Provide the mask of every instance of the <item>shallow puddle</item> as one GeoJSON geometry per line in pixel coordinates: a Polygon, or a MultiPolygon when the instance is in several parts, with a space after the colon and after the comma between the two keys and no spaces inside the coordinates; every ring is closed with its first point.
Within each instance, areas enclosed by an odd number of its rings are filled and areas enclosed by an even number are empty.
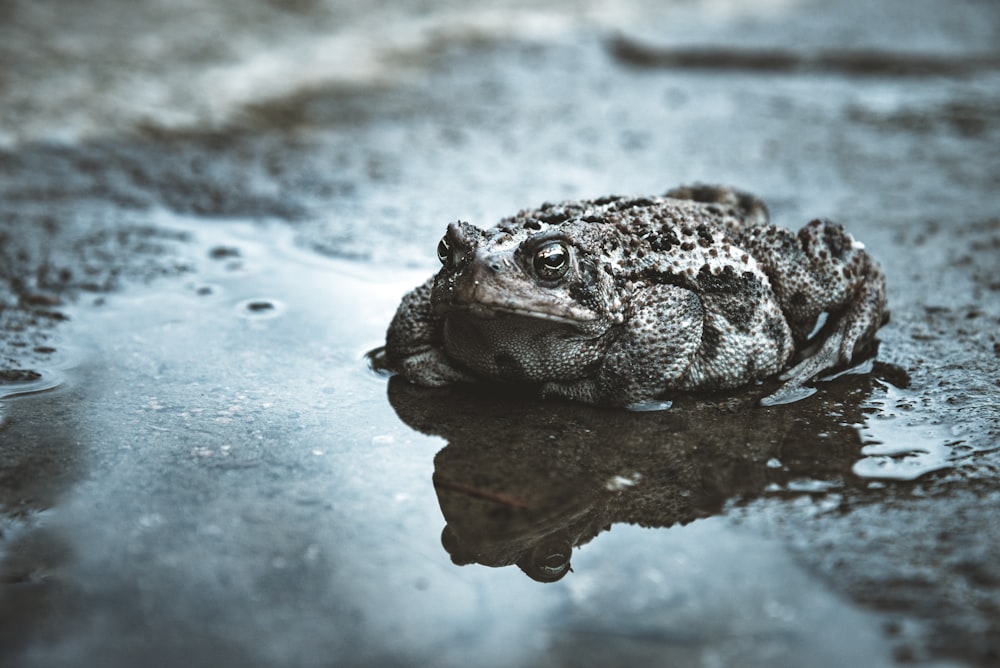
{"type": "MultiPolygon", "coordinates": [[[[378,344],[401,295],[426,275],[327,259],[296,248],[288,228],[232,224],[200,225],[163,217],[158,223],[186,229],[199,249],[196,272],[70,308],[65,360],[31,396],[5,396],[3,441],[23,445],[0,532],[0,640],[21,665],[255,665],[586,665],[625,664],[785,666],[891,665],[892,649],[881,618],[840,598],[796,563],[780,542],[756,535],[726,520],[729,505],[764,495],[792,495],[825,511],[843,486],[863,484],[873,457],[895,457],[862,442],[863,400],[886,387],[869,376],[846,377],[820,390],[811,409],[747,407],[743,400],[677,402],[668,410],[637,412],[601,410],[462,389],[423,390],[371,373],[363,354],[378,344]]],[[[863,431],[866,441],[882,435],[872,417],[863,431]]]]}

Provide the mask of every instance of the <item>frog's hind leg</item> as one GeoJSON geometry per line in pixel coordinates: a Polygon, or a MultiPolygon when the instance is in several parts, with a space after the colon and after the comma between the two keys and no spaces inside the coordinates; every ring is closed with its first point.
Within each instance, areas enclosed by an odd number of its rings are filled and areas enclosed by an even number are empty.
{"type": "Polygon", "coordinates": [[[825,334],[806,349],[799,362],[778,376],[783,384],[773,393],[761,399],[761,404],[766,406],[787,403],[810,394],[812,390],[802,393],[806,385],[821,374],[874,355],[877,348],[875,330],[888,322],[889,317],[879,285],[865,285],[859,298],[848,311],[835,320],[831,328],[824,328],[825,334]]]}
{"type": "Polygon", "coordinates": [[[724,185],[696,183],[677,187],[666,191],[665,196],[675,199],[688,200],[708,204],[715,204],[720,205],[726,209],[725,213],[729,213],[742,220],[744,226],[766,225],[769,221],[769,211],[764,202],[753,194],[724,185]]]}
{"type": "Polygon", "coordinates": [[[874,353],[877,330],[889,321],[885,277],[878,265],[857,241],[838,224],[815,219],[795,235],[788,231],[775,228],[751,231],[742,241],[755,254],[771,281],[802,353],[800,361],[781,375],[784,385],[768,399],[770,403],[780,403],[780,397],[810,381],[822,372],[843,367],[874,353]],[[815,325],[821,316],[827,322],[817,331],[815,325]]]}

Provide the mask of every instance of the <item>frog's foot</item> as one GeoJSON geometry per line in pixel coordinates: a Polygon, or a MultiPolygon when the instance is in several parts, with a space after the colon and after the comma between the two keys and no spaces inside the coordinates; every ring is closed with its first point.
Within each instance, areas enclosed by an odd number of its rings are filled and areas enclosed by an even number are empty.
{"type": "Polygon", "coordinates": [[[804,356],[799,362],[778,377],[784,382],[777,391],[761,400],[762,405],[789,403],[810,395],[815,391],[806,385],[823,372],[848,365],[854,360],[869,355],[873,351],[876,331],[889,320],[889,313],[885,305],[884,288],[879,281],[866,283],[850,308],[837,320],[825,327],[804,352],[804,356]]]}
{"type": "Polygon", "coordinates": [[[820,347],[793,367],[783,373],[778,378],[785,382],[773,393],[760,399],[761,405],[767,406],[790,403],[811,396],[816,390],[806,385],[822,372],[836,366],[840,361],[840,353],[842,337],[836,336],[836,332],[822,342],[820,347]]]}
{"type": "Polygon", "coordinates": [[[369,351],[365,354],[365,358],[369,364],[369,368],[376,373],[388,375],[393,373],[386,356],[385,346],[380,346],[369,351]]]}
{"type": "MultiPolygon", "coordinates": [[[[407,380],[418,385],[426,387],[438,387],[458,382],[474,382],[476,377],[455,366],[444,353],[441,349],[429,346],[421,350],[415,351],[399,359],[388,359],[383,354],[381,367],[374,367],[378,370],[387,370],[399,373],[407,380]]],[[[370,357],[374,366],[377,358],[370,357]]]]}

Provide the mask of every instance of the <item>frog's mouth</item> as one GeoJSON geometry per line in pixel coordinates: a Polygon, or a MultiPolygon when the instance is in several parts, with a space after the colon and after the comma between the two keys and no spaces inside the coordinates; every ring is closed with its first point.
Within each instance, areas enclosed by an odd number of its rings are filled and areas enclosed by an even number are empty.
{"type": "Polygon", "coordinates": [[[487,309],[492,317],[478,317],[473,314],[476,308],[451,308],[444,319],[442,333],[444,350],[450,359],[475,372],[489,378],[515,382],[545,382],[580,377],[591,364],[602,349],[598,341],[602,332],[600,328],[588,327],[583,323],[544,313],[539,318],[537,313],[518,308],[514,314],[503,310],[487,309]]]}
{"type": "Polygon", "coordinates": [[[491,280],[477,280],[473,277],[459,280],[441,287],[436,286],[431,298],[434,312],[440,315],[461,313],[471,317],[487,320],[515,317],[579,328],[587,329],[599,320],[598,314],[577,302],[563,288],[547,288],[494,275],[491,280]]]}
{"type": "Polygon", "coordinates": [[[592,313],[585,314],[577,312],[573,309],[562,309],[558,312],[551,309],[544,309],[506,304],[496,304],[480,302],[450,303],[434,304],[435,313],[446,316],[450,314],[460,313],[479,319],[490,320],[513,317],[518,317],[576,327],[585,326],[596,321],[597,317],[592,313]]]}

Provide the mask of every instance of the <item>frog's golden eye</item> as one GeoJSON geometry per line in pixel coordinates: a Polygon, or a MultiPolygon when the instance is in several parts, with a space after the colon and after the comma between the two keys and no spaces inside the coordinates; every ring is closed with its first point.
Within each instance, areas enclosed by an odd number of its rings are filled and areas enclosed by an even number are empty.
{"type": "Polygon", "coordinates": [[[451,264],[453,256],[453,249],[446,236],[441,238],[437,247],[437,257],[444,266],[448,266],[451,264]]]}
{"type": "Polygon", "coordinates": [[[536,251],[533,261],[533,267],[536,274],[544,280],[554,280],[560,278],[568,271],[570,262],[569,250],[563,242],[556,241],[544,245],[536,251]]]}

